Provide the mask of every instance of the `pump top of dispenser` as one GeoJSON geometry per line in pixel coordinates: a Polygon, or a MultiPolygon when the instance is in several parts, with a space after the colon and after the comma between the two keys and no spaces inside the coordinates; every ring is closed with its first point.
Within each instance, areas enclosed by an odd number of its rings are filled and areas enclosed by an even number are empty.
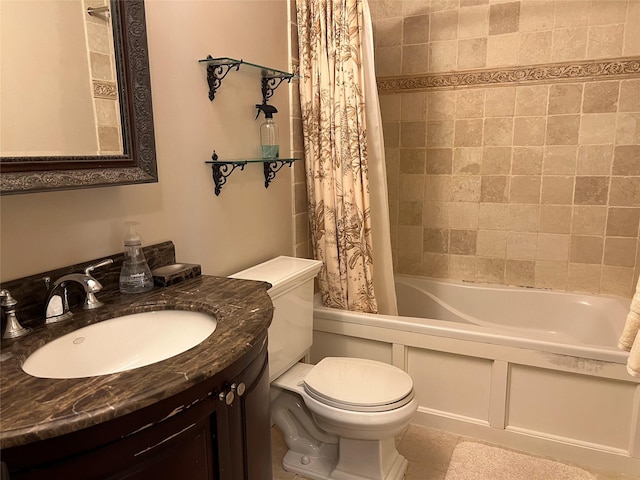
{"type": "Polygon", "coordinates": [[[126,246],[141,245],[142,241],[139,235],[136,230],[136,226],[140,223],[138,222],[125,222],[125,226],[124,245],[126,246]]]}
{"type": "Polygon", "coordinates": [[[261,112],[264,113],[266,119],[273,118],[273,114],[278,112],[278,111],[275,106],[269,105],[265,103],[261,104],[256,104],[256,107],[258,111],[256,118],[256,120],[259,116],[261,112]]]}

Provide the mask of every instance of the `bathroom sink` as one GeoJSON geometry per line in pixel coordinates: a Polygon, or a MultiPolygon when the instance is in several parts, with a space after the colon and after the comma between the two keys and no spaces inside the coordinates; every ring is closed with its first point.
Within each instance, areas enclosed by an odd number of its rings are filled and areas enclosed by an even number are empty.
{"type": "Polygon", "coordinates": [[[197,312],[177,310],[164,310],[127,315],[107,320],[78,329],[46,344],[28,357],[22,367],[25,372],[35,377],[63,379],[89,377],[115,373],[129,370],[152,364],[180,354],[199,344],[213,333],[217,325],[216,319],[209,315],[197,312]]]}

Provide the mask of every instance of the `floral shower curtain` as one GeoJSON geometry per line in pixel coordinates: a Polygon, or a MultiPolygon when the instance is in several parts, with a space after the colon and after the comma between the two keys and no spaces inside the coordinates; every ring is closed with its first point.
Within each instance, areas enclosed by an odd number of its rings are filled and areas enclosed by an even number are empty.
{"type": "Polygon", "coordinates": [[[362,65],[361,33],[363,28],[363,9],[361,0],[297,0],[298,34],[300,49],[300,89],[311,231],[315,257],[325,262],[318,278],[323,303],[327,306],[348,310],[377,313],[378,309],[373,282],[372,242],[364,102],[364,76],[362,65]]]}

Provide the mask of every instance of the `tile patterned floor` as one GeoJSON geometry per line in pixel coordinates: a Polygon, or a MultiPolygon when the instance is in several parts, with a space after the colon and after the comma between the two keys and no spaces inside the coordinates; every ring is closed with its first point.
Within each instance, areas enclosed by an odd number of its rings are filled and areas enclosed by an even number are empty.
{"type": "MultiPolygon", "coordinates": [[[[457,444],[462,441],[475,441],[469,438],[436,430],[410,425],[401,437],[397,439],[399,452],[406,457],[409,462],[408,469],[404,480],[444,480],[452,454],[457,444]]],[[[283,470],[281,464],[283,458],[287,450],[280,431],[277,427],[272,427],[273,480],[308,480],[303,477],[283,470]]],[[[637,480],[639,477],[609,473],[581,467],[590,472],[599,480],[637,480]]]]}

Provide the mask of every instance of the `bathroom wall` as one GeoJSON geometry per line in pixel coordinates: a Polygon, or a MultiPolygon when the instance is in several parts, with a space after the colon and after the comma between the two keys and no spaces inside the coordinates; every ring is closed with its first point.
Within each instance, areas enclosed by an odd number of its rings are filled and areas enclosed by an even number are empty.
{"type": "Polygon", "coordinates": [[[385,134],[395,269],[401,273],[453,279],[631,296],[640,271],[639,227],[640,209],[640,1],[539,0],[531,1],[475,0],[401,1],[373,0],[372,4],[377,70],[385,134]]]}
{"type": "MultiPolygon", "coordinates": [[[[225,79],[213,102],[209,102],[205,67],[197,62],[209,55],[234,57],[282,69],[288,68],[288,2],[284,0],[226,1],[146,0],[146,8],[159,183],[151,184],[8,196],[0,197],[0,278],[4,281],[122,251],[122,225],[125,220],[141,221],[139,231],[146,245],[172,239],[175,243],[178,261],[200,263],[205,274],[225,275],[277,255],[293,254],[292,189],[293,169],[283,168],[266,190],[261,165],[247,165],[243,171],[236,170],[228,179],[219,197],[214,196],[211,168],[205,164],[215,150],[221,158],[256,157],[259,151],[259,121],[255,120],[255,104],[261,101],[259,72],[231,72],[225,79]]],[[[271,99],[280,112],[275,118],[280,126],[282,155],[290,154],[288,91],[282,86],[271,99]]]]}

